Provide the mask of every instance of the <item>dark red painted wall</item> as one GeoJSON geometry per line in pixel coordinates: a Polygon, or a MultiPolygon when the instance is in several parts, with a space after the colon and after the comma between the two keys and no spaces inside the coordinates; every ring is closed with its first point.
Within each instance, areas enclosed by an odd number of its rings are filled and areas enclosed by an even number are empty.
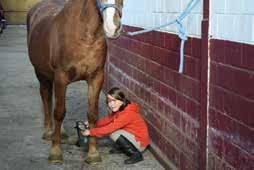
{"type": "MultiPolygon", "coordinates": [[[[119,86],[125,91],[132,100],[137,102],[141,105],[143,114],[148,124],[150,131],[150,135],[153,143],[152,146],[156,146],[165,156],[169,160],[179,169],[197,169],[199,164],[199,144],[200,112],[200,77],[201,39],[189,38],[185,47],[185,62],[183,75],[178,73],[180,41],[177,35],[159,32],[153,32],[134,37],[123,36],[119,39],[114,41],[109,41],[109,52],[106,70],[107,74],[105,88],[107,89],[114,86],[119,86]]],[[[134,31],[138,28],[128,27],[124,27],[128,31],[134,31]]]]}
{"type": "Polygon", "coordinates": [[[211,58],[210,79],[210,95],[209,118],[210,127],[209,128],[209,162],[211,169],[239,169],[243,170],[254,169],[254,88],[254,46],[240,43],[220,40],[211,40],[211,49],[210,54],[211,58]]]}

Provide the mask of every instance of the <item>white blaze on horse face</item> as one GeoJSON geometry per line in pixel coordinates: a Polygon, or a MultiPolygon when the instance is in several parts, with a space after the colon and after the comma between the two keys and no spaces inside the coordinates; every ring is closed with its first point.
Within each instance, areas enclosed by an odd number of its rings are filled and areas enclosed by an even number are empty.
{"type": "MultiPolygon", "coordinates": [[[[117,27],[114,22],[114,14],[115,16],[116,9],[112,7],[108,7],[110,8],[106,8],[103,13],[104,23],[104,30],[107,35],[107,36],[112,37],[113,37],[117,28],[117,27]]],[[[115,4],[115,0],[109,0],[106,2],[104,3],[111,4],[115,4]]]]}

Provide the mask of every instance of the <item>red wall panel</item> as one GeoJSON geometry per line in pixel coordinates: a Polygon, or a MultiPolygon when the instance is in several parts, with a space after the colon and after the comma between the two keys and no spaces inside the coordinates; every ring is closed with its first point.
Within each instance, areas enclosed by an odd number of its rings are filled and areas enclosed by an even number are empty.
{"type": "Polygon", "coordinates": [[[210,54],[211,58],[210,83],[209,130],[209,165],[212,170],[215,167],[234,169],[243,169],[245,170],[254,168],[254,160],[253,156],[254,152],[254,121],[253,117],[254,113],[254,81],[253,56],[254,46],[234,42],[219,40],[211,40],[211,49],[210,54]]]}

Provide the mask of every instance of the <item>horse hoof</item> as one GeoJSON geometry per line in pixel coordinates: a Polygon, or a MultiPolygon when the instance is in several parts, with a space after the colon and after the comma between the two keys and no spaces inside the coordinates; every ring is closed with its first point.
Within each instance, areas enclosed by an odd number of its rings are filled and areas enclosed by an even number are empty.
{"type": "Polygon", "coordinates": [[[52,136],[53,132],[51,130],[47,130],[46,132],[45,130],[42,136],[42,139],[47,141],[51,141],[52,140],[52,136]]]}
{"type": "Polygon", "coordinates": [[[49,163],[56,164],[63,164],[63,159],[61,158],[57,158],[48,156],[50,157],[48,159],[49,163]]]}
{"type": "Polygon", "coordinates": [[[52,148],[50,151],[48,159],[49,162],[52,163],[62,164],[63,162],[63,156],[61,150],[58,148],[52,148]]]}
{"type": "Polygon", "coordinates": [[[98,154],[94,154],[96,155],[88,155],[85,159],[84,161],[89,164],[93,164],[91,165],[97,164],[103,161],[102,160],[102,159],[100,155],[98,154]]]}

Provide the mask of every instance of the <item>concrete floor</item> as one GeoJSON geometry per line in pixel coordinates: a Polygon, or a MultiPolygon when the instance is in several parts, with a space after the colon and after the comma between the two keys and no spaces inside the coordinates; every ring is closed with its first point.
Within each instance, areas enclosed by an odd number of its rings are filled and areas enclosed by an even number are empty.
{"type": "MultiPolygon", "coordinates": [[[[23,26],[9,26],[0,37],[0,169],[21,170],[54,170],[71,169],[75,170],[88,169],[106,169],[110,170],[117,169],[130,169],[139,170],[143,169],[147,170],[152,169],[159,170],[164,169],[155,159],[149,151],[144,152],[144,161],[133,165],[124,165],[123,161],[127,158],[124,154],[116,155],[109,155],[108,152],[112,143],[108,138],[99,139],[98,149],[102,156],[103,162],[96,165],[88,165],[83,162],[86,153],[82,147],[81,148],[68,144],[63,144],[62,148],[64,156],[64,163],[60,165],[49,164],[47,160],[50,144],[41,139],[43,128],[43,117],[39,92],[39,85],[34,73],[33,68],[28,59],[26,43],[26,28],[23,26]]],[[[70,136],[75,137],[76,132],[73,128],[76,120],[86,120],[86,105],[87,101],[86,96],[87,88],[85,82],[78,82],[70,85],[67,92],[67,110],[66,117],[64,121],[64,126],[67,132],[70,136]]],[[[100,114],[105,113],[104,95],[102,94],[100,98],[100,114]]]]}

